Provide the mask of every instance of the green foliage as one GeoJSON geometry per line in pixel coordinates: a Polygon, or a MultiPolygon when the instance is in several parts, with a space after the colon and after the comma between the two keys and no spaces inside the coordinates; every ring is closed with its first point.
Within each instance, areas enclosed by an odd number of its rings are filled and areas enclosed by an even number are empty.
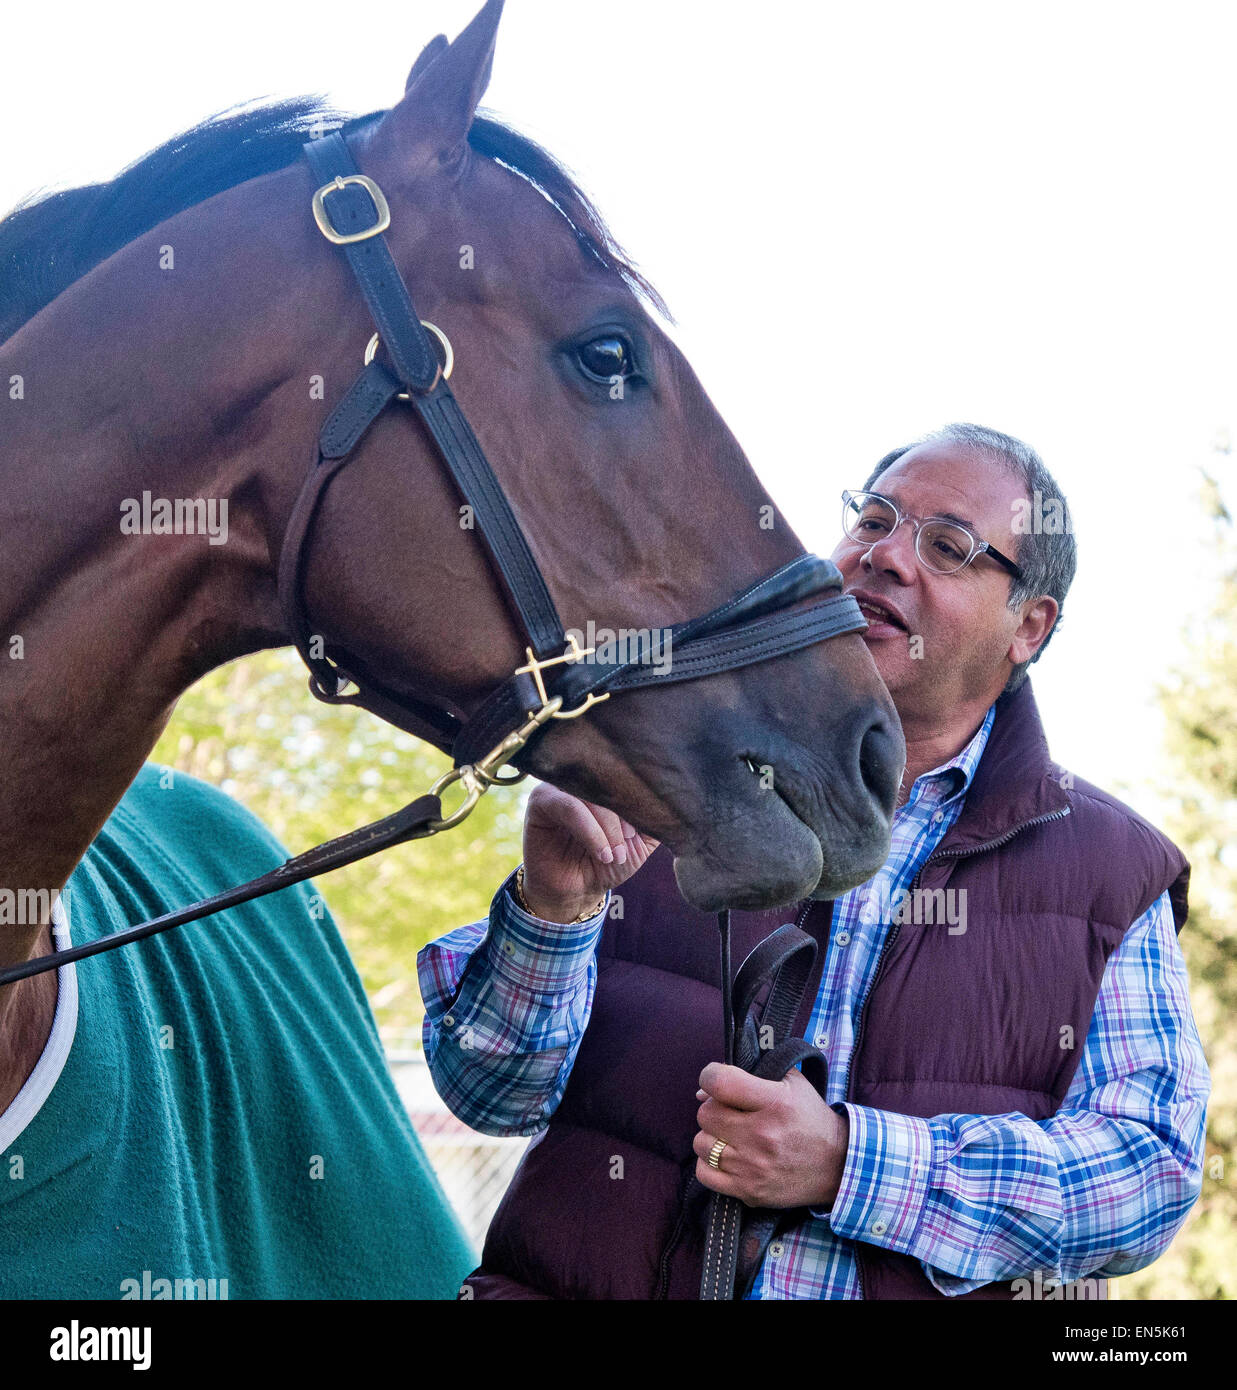
{"type": "MultiPolygon", "coordinates": [[[[215,671],[185,694],[152,755],[153,759],[216,784],[255,813],[294,853],[397,810],[425,790],[451,764],[442,754],[361,711],[318,703],[307,691],[305,672],[294,652],[259,653],[215,671]]],[[[423,1012],[416,974],[416,951],[429,940],[461,924],[485,917],[494,891],[519,860],[524,788],[490,790],[464,824],[429,840],[396,847],[317,882],[355,959],[384,1035],[391,1039],[419,1025],[423,1012]]],[[[447,789],[443,806],[449,811],[458,804],[458,789],[447,789]]]]}
{"type": "Polygon", "coordinates": [[[1194,1011],[1212,1076],[1213,1091],[1208,1114],[1208,1139],[1202,1196],[1168,1252],[1151,1266],[1120,1281],[1120,1297],[1230,1299],[1237,1297],[1237,1041],[1233,1024],[1237,1014],[1237,620],[1237,579],[1232,518],[1214,479],[1207,478],[1204,501],[1214,525],[1220,563],[1220,580],[1214,606],[1190,634],[1188,667],[1161,690],[1173,776],[1165,795],[1172,809],[1165,825],[1192,863],[1190,916],[1181,938],[1190,973],[1194,1011]]]}

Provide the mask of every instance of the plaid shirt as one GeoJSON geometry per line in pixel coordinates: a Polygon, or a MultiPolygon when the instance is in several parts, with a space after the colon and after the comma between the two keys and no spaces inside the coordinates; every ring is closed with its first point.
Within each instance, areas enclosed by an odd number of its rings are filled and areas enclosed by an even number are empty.
{"type": "MultiPolygon", "coordinates": [[[[1038,1123],[1020,1114],[911,1117],[844,1102],[856,1027],[899,898],[957,818],[996,713],[991,707],[980,729],[957,757],[917,779],[905,804],[895,812],[891,855],[878,875],[838,900],[809,1035],[829,1058],[828,1101],[849,1115],[850,1139],[841,1185],[831,1210],[814,1213],[771,1244],[749,1296],[754,1299],[862,1298],[853,1241],[857,1239],[916,1257],[935,1288],[949,1295],[1038,1272],[1054,1282],[1131,1272],[1151,1262],[1166,1248],[1200,1191],[1209,1078],[1190,1007],[1185,969],[1166,893],[1133,924],[1109,959],[1077,1072],[1058,1114],[1038,1123]]],[[[426,1009],[424,1045],[437,1090],[457,1117],[484,1133],[533,1134],[545,1126],[562,1096],[591,1007],[596,977],[595,953],[607,911],[578,927],[545,924],[519,909],[505,883],[493,900],[489,920],[457,929],[427,946],[417,960],[426,1009]]]]}

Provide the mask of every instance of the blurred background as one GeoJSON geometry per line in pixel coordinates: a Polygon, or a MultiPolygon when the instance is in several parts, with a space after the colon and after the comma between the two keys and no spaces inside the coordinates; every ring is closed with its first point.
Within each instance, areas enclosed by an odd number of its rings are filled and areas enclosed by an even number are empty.
{"type": "MultiPolygon", "coordinates": [[[[1167,1256],[1116,1285],[1119,1297],[1231,1297],[1237,1289],[1237,1041],[1233,1023],[1237,970],[1237,589],[1232,432],[1237,426],[1237,83],[1237,6],[1044,0],[1033,6],[928,0],[771,0],[765,4],[655,0],[591,7],[568,0],[509,0],[487,105],[541,141],[575,171],[677,316],[673,332],[804,544],[829,554],[838,535],[840,489],[859,486],[875,458],[950,420],[974,421],[1021,436],[1040,451],[1070,501],[1081,560],[1061,631],[1033,680],[1056,758],[1129,802],[1178,838],[1195,865],[1191,920],[1182,934],[1215,1086],[1204,1196],[1167,1256]],[[769,388],[781,394],[778,413],[761,409],[769,388]]],[[[327,0],[218,0],[208,11],[124,0],[72,16],[32,5],[7,12],[0,212],[37,190],[108,177],[173,133],[237,102],[318,92],[355,112],[393,104],[419,48],[439,30],[455,35],[478,7],[474,0],[369,0],[365,25],[345,26],[327,0]]],[[[294,658],[266,653],[216,673],[184,698],[155,758],[223,785],[297,850],[404,803],[436,774],[443,760],[375,721],[312,703],[294,658]]],[[[414,953],[429,938],[486,912],[492,892],[519,857],[520,790],[493,794],[455,835],[345,871],[322,885],[361,969],[409,1107],[476,1237],[523,1143],[472,1136],[440,1112],[417,1058],[420,1011],[414,953]]]]}

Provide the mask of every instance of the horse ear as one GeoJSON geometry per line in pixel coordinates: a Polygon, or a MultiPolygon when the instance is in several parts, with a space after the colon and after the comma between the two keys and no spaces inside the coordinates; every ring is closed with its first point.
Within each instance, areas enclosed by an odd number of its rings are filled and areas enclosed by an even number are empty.
{"type": "Polygon", "coordinates": [[[433,61],[449,48],[449,43],[445,35],[439,34],[428,43],[415,61],[407,79],[405,91],[410,91],[417,79],[433,61]]]}
{"type": "Polygon", "coordinates": [[[382,123],[383,136],[391,135],[404,159],[413,151],[436,157],[437,165],[453,164],[462,152],[474,115],[491,75],[497,31],[505,0],[489,0],[451,44],[440,34],[423,49],[409,73],[404,97],[382,123]]]}

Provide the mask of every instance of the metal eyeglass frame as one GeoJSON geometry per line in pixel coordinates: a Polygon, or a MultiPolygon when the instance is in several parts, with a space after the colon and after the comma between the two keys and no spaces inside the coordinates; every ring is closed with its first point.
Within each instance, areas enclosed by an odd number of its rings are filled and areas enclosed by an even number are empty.
{"type": "Polygon", "coordinates": [[[980,554],[986,553],[1003,567],[1012,576],[1021,582],[1025,576],[1018,565],[989,542],[980,539],[965,525],[946,517],[916,518],[903,512],[893,500],[882,494],[863,490],[855,492],[844,490],[842,496],[844,505],[843,518],[843,529],[847,539],[869,548],[879,542],[869,542],[851,534],[847,522],[854,501],[863,498],[874,498],[888,506],[893,512],[896,519],[894,525],[881,540],[890,538],[904,521],[912,523],[915,538],[914,549],[918,562],[931,572],[944,575],[957,573],[964,569],[980,554]],[[921,529],[926,523],[935,521],[948,525],[968,536],[973,548],[965,560],[953,570],[942,570],[931,564],[923,555],[919,547],[921,529]]]}

